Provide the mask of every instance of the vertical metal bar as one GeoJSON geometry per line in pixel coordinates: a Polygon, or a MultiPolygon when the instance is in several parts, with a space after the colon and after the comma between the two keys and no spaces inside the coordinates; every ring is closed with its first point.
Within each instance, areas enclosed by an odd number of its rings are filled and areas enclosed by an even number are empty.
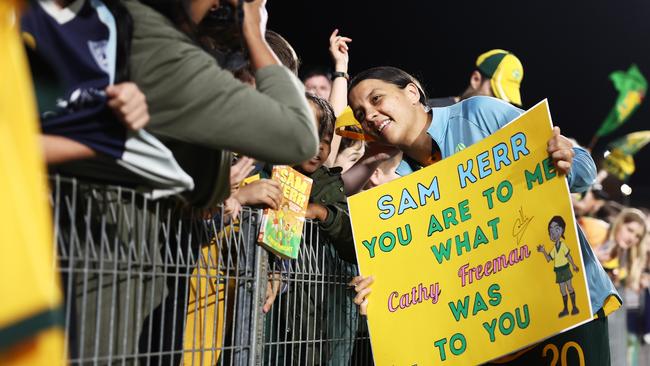
{"type": "MultiPolygon", "coordinates": [[[[176,258],[172,255],[171,259],[175,262],[172,263],[175,269],[174,282],[172,318],[172,330],[171,339],[174,340],[176,335],[176,327],[175,314],[177,310],[178,305],[179,291],[180,270],[180,266],[179,262],[182,255],[182,250],[181,246],[182,238],[182,227],[183,225],[181,217],[176,217],[174,221],[177,221],[176,228],[177,231],[175,235],[176,237],[176,258]]],[[[162,341],[162,332],[161,333],[161,343],[162,341]]]]}
{"type": "MultiPolygon", "coordinates": [[[[234,239],[238,237],[234,232],[232,227],[229,233],[222,219],[218,223],[218,229],[214,220],[212,223],[213,232],[217,240],[218,255],[215,262],[217,274],[217,279],[216,283],[218,292],[218,286],[223,284],[224,290],[223,303],[224,301],[224,311],[222,315],[224,317],[222,329],[215,329],[215,336],[217,340],[218,338],[217,332],[220,332],[222,343],[220,344],[221,348],[219,359],[219,365],[225,365],[225,350],[224,345],[227,334],[228,322],[229,319],[227,315],[228,310],[227,306],[226,295],[229,290],[229,279],[226,267],[227,256],[223,256],[230,248],[234,239]],[[220,233],[224,233],[221,238],[220,233]]],[[[233,330],[237,324],[232,324],[233,330]]],[[[218,307],[214,310],[218,313],[218,307]]]]}
{"type": "MultiPolygon", "coordinates": [[[[201,279],[202,277],[200,272],[203,266],[202,261],[202,252],[200,249],[200,242],[199,245],[199,249],[197,261],[193,264],[197,272],[196,275],[196,284],[195,289],[191,287],[192,274],[191,273],[187,280],[187,291],[194,291],[195,295],[195,300],[193,306],[194,315],[193,320],[193,325],[191,353],[191,365],[194,366],[196,360],[195,356],[198,352],[199,360],[199,365],[203,365],[203,351],[200,346],[197,345],[198,338],[200,338],[198,325],[199,321],[199,303],[202,302],[202,296],[206,293],[202,292],[201,283],[201,279]]],[[[187,261],[187,265],[191,266],[190,260],[188,255],[187,261]]],[[[188,335],[184,332],[183,339],[188,335]]],[[[187,304],[188,310],[186,313],[189,312],[189,303],[187,304]]],[[[205,321],[205,314],[202,315],[205,321]]],[[[189,293],[187,298],[189,301],[189,293]]],[[[186,344],[184,340],[182,344],[186,344]]]]}
{"type": "MultiPolygon", "coordinates": [[[[187,327],[185,314],[187,314],[189,307],[188,301],[189,296],[190,280],[192,273],[192,265],[197,262],[192,250],[192,245],[194,241],[194,236],[192,223],[193,211],[190,215],[187,231],[188,239],[186,243],[187,247],[187,252],[185,257],[184,266],[185,267],[184,282],[185,291],[183,296],[180,300],[182,301],[182,305],[180,309],[176,305],[174,309],[174,324],[178,323],[177,317],[181,316],[181,329],[179,330],[181,332],[181,344],[183,343],[184,331],[187,327]]],[[[176,344],[175,343],[176,338],[172,338],[171,356],[171,360],[174,360],[174,355],[178,353],[182,354],[182,347],[180,351],[175,348],[176,344]]],[[[198,255],[200,255],[200,242],[197,240],[199,251],[198,255]]],[[[179,257],[179,263],[181,263],[182,257],[179,257]]],[[[179,299],[175,299],[177,302],[179,299]]]]}
{"type": "Polygon", "coordinates": [[[97,299],[95,315],[96,319],[95,318],[94,353],[95,364],[97,364],[97,360],[99,356],[100,339],[102,314],[101,310],[103,285],[104,263],[104,252],[103,247],[106,239],[105,232],[106,227],[105,214],[100,211],[99,213],[100,217],[100,236],[99,241],[100,247],[98,272],[97,275],[98,279],[97,290],[97,299]]]}
{"type": "MultiPolygon", "coordinates": [[[[119,273],[118,275],[120,259],[120,239],[119,231],[122,226],[122,215],[121,204],[117,203],[114,211],[113,218],[117,226],[117,232],[113,239],[113,270],[111,294],[111,300],[109,320],[109,332],[108,359],[108,363],[111,364],[113,357],[113,348],[115,336],[114,334],[117,328],[116,317],[116,310],[118,298],[118,287],[120,286],[119,273]]],[[[121,197],[121,192],[118,188],[118,197],[121,197]]]]}
{"type": "MultiPolygon", "coordinates": [[[[59,177],[55,177],[54,191],[52,191],[52,180],[50,180],[50,193],[48,197],[52,208],[52,236],[51,240],[52,250],[52,268],[54,272],[52,277],[53,281],[52,286],[57,286],[60,282],[62,286],[62,280],[58,277],[62,271],[60,267],[60,258],[58,254],[58,243],[57,239],[59,235],[59,223],[60,213],[59,200],[60,191],[58,186],[59,182],[59,177]]],[[[69,332],[67,323],[64,323],[64,341],[63,348],[64,346],[63,358],[61,361],[62,364],[67,363],[66,357],[69,355],[68,348],[68,336],[69,332]]]]}
{"type": "Polygon", "coordinates": [[[82,362],[84,359],[86,322],[86,308],[87,304],[88,282],[89,251],[88,245],[90,233],[90,228],[88,227],[90,224],[88,219],[92,205],[90,198],[83,200],[87,202],[87,207],[86,212],[84,215],[84,223],[85,227],[84,234],[85,235],[84,242],[82,277],[82,295],[81,318],[80,342],[79,357],[82,362]]]}
{"type": "MultiPolygon", "coordinates": [[[[300,315],[307,317],[308,312],[308,308],[306,309],[304,308],[305,288],[305,277],[308,276],[308,271],[309,265],[305,263],[309,261],[309,251],[308,245],[304,245],[305,249],[302,258],[302,267],[300,273],[301,288],[300,293],[300,315]]],[[[303,334],[307,334],[308,334],[308,326],[304,333],[303,332],[303,323],[302,319],[298,323],[299,330],[297,334],[301,342],[298,347],[298,360],[302,360],[302,348],[303,334]]],[[[304,344],[308,346],[306,338],[304,344]]],[[[308,317],[307,319],[307,326],[308,324],[308,317]]],[[[306,234],[304,234],[303,239],[306,234]]],[[[295,320],[295,314],[294,317],[295,320]]]]}
{"type": "Polygon", "coordinates": [[[326,255],[325,246],[320,241],[318,225],[314,222],[317,251],[320,251],[320,258],[319,278],[318,285],[320,288],[319,300],[315,303],[319,306],[317,321],[320,321],[320,326],[317,327],[318,335],[319,356],[318,361],[320,365],[324,359],[324,344],[325,342],[324,335],[326,335],[327,325],[325,321],[325,316],[327,313],[327,305],[325,302],[325,289],[326,277],[328,270],[326,267],[326,255]]]}
{"type": "MultiPolygon", "coordinates": [[[[70,247],[68,251],[68,276],[66,309],[66,324],[71,324],[73,315],[77,320],[77,314],[72,314],[72,301],[76,302],[76,298],[74,290],[74,281],[75,273],[74,269],[75,261],[75,247],[74,243],[77,233],[75,229],[76,221],[75,223],[77,199],[77,191],[76,180],[71,183],[72,187],[71,192],[71,197],[64,198],[66,208],[68,212],[68,218],[70,222],[69,226],[68,243],[67,243],[70,247]]],[[[79,324],[75,321],[75,326],[79,324]]]]}
{"type": "MultiPolygon", "coordinates": [[[[136,269],[136,273],[134,277],[136,294],[135,325],[132,329],[137,327],[142,324],[143,292],[145,277],[144,273],[145,269],[145,245],[143,242],[143,232],[145,227],[144,223],[140,220],[139,210],[137,209],[136,200],[139,197],[133,197],[136,198],[132,201],[133,209],[134,240],[133,239],[134,249],[134,253],[138,253],[136,259],[135,267],[136,269]]],[[[148,201],[144,199],[142,211],[146,211],[148,201]]],[[[134,342],[136,338],[129,337],[129,341],[134,342]]],[[[137,343],[131,348],[137,351],[137,343]]]]}
{"type": "MultiPolygon", "coordinates": [[[[125,303],[128,309],[129,309],[131,294],[131,280],[132,256],[131,249],[133,241],[133,223],[129,219],[128,211],[126,211],[127,207],[125,207],[125,225],[127,225],[128,232],[127,245],[127,250],[126,254],[127,258],[126,277],[126,288],[125,303]]],[[[122,365],[126,364],[126,359],[128,346],[127,341],[128,343],[129,317],[129,312],[127,309],[123,323],[124,330],[123,335],[123,339],[121,353],[122,365]]],[[[133,196],[129,207],[131,214],[131,219],[134,215],[133,196]]]]}
{"type": "MultiPolygon", "coordinates": [[[[147,365],[151,365],[151,359],[153,336],[152,338],[153,324],[153,316],[156,299],[155,295],[156,289],[156,278],[158,266],[156,259],[160,252],[157,244],[158,242],[158,228],[160,209],[160,202],[155,202],[154,205],[153,214],[151,226],[153,227],[152,238],[147,231],[146,234],[149,240],[145,240],[149,249],[151,260],[152,269],[151,274],[151,286],[149,286],[151,289],[150,304],[148,313],[149,319],[148,329],[146,334],[148,334],[147,345],[145,350],[147,357],[147,365]]],[[[143,219],[148,221],[150,217],[148,213],[145,210],[143,219]]]]}
{"type": "MultiPolygon", "coordinates": [[[[245,287],[247,283],[243,280],[243,284],[236,270],[238,266],[236,262],[239,258],[233,258],[233,249],[235,249],[239,241],[233,242],[227,248],[224,260],[225,270],[225,276],[224,289],[225,287],[224,300],[225,304],[224,313],[228,311],[227,307],[229,303],[235,304],[234,308],[232,312],[232,320],[235,321],[238,317],[238,307],[235,303],[240,295],[242,285],[245,287]],[[229,292],[229,286],[232,281],[234,281],[234,293],[229,292]],[[233,302],[230,297],[235,297],[233,302]]],[[[234,363],[236,352],[234,348],[229,351],[229,365],[233,365],[234,363]]],[[[233,324],[230,333],[230,339],[234,342],[236,339],[236,332],[237,324],[233,324]]],[[[222,206],[220,212],[221,222],[221,226],[225,228],[227,224],[223,222],[224,216],[224,211],[222,206]]],[[[229,225],[230,233],[237,237],[242,233],[234,234],[234,227],[232,223],[229,225]]],[[[224,335],[226,330],[224,326],[224,335]]],[[[221,357],[224,358],[225,354],[221,357]]]]}
{"type": "MultiPolygon", "coordinates": [[[[224,313],[220,315],[223,319],[220,318],[219,309],[219,302],[225,300],[220,300],[219,288],[220,284],[223,280],[220,270],[219,259],[222,255],[224,245],[223,240],[220,236],[220,230],[217,229],[214,218],[211,218],[208,222],[205,229],[207,233],[207,241],[211,244],[214,238],[215,255],[210,249],[208,259],[208,266],[209,270],[214,271],[215,276],[208,279],[208,284],[214,289],[215,299],[215,305],[213,308],[214,325],[210,337],[212,346],[210,352],[211,365],[215,365],[223,351],[223,347],[224,337],[221,338],[221,343],[219,343],[219,332],[223,332],[227,326],[226,312],[227,310],[227,304],[224,303],[224,313]],[[218,325],[221,320],[223,329],[219,329],[218,325]]],[[[227,284],[224,283],[224,290],[227,291],[227,284]]]]}
{"type": "MultiPolygon", "coordinates": [[[[163,267],[163,290],[161,296],[161,315],[161,326],[160,324],[161,334],[165,332],[166,308],[166,303],[165,288],[167,291],[167,296],[171,296],[171,289],[167,289],[167,279],[170,274],[168,273],[169,269],[169,261],[171,258],[171,254],[170,241],[172,237],[172,228],[171,224],[172,216],[172,209],[166,207],[165,210],[166,218],[165,222],[162,226],[164,243],[161,244],[163,267]]],[[[158,352],[160,353],[163,349],[163,337],[161,336],[158,342],[158,352]]],[[[163,358],[161,354],[158,355],[158,366],[162,366],[162,362],[163,358]]],[[[153,333],[149,333],[151,338],[153,333]]]]}
{"type": "MultiPolygon", "coordinates": [[[[54,177],[53,191],[51,194],[53,198],[52,201],[54,211],[53,218],[54,233],[53,243],[56,252],[54,258],[58,272],[64,272],[65,270],[62,266],[62,261],[64,260],[66,251],[65,248],[65,240],[61,237],[61,242],[59,246],[60,225],[62,225],[60,220],[61,216],[60,212],[62,203],[64,204],[61,200],[61,180],[58,175],[54,177]],[[62,249],[58,249],[60,245],[62,249]]],[[[69,359],[64,361],[65,364],[71,357],[69,344],[70,330],[71,325],[70,321],[71,313],[71,301],[72,297],[70,293],[70,281],[71,275],[68,273],[68,281],[65,300],[64,331],[64,355],[69,359]]],[[[68,257],[68,263],[70,260],[68,257]]]]}
{"type": "MultiPolygon", "coordinates": [[[[268,271],[268,261],[267,252],[261,246],[253,244],[255,248],[255,280],[253,288],[253,293],[254,305],[252,308],[252,323],[255,331],[251,332],[249,365],[262,365],[263,342],[265,332],[264,327],[264,317],[260,315],[260,310],[261,306],[264,302],[266,283],[262,275],[268,271]]],[[[254,214],[259,215],[259,211],[254,214]]]]}
{"type": "MultiPolygon", "coordinates": [[[[205,277],[204,293],[203,294],[205,300],[202,301],[203,313],[203,321],[201,334],[200,353],[200,365],[204,365],[206,361],[205,358],[207,350],[205,345],[207,334],[206,334],[208,314],[208,304],[210,293],[210,284],[212,280],[211,273],[210,259],[212,255],[212,248],[208,233],[208,239],[199,237],[197,241],[198,249],[197,266],[198,268],[205,267],[205,272],[204,276],[199,270],[196,275],[205,277]],[[201,249],[205,245],[207,248],[208,257],[205,258],[201,249]]],[[[198,230],[204,234],[205,230],[201,230],[206,226],[202,221],[198,230]]],[[[218,309],[218,294],[215,294],[215,309],[218,309]]],[[[218,323],[218,319],[214,317],[214,322],[213,326],[216,327],[218,323]]],[[[198,282],[200,288],[201,282],[199,277],[198,282]]],[[[215,347],[213,342],[211,348],[215,347]]],[[[209,360],[213,360],[211,356],[209,360]]]]}

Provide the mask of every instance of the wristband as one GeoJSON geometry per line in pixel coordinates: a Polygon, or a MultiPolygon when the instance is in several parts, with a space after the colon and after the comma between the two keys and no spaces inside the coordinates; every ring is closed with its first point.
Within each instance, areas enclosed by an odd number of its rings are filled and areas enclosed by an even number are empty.
{"type": "Polygon", "coordinates": [[[342,77],[345,78],[348,82],[350,79],[349,75],[345,72],[336,71],[332,73],[332,80],[333,80],[339,77],[342,77]]]}

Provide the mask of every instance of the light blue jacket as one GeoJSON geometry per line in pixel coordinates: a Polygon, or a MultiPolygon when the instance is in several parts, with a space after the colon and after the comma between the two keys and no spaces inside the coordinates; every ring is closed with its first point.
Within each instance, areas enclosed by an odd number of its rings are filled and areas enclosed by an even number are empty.
{"type": "MultiPolygon", "coordinates": [[[[440,148],[443,159],[477,142],[490,135],[520,115],[523,111],[501,100],[490,97],[476,96],[447,107],[437,108],[432,108],[432,121],[427,132],[440,148]]],[[[603,307],[605,301],[609,296],[614,295],[621,301],[615,288],[594,254],[581,229],[577,228],[590,294],[592,309],[596,312],[603,307]]],[[[571,170],[567,177],[569,187],[571,192],[585,192],[596,179],[596,167],[590,155],[585,149],[578,147],[573,147],[575,153],[571,170]]],[[[395,171],[402,176],[407,175],[421,167],[403,160],[395,171]]]]}

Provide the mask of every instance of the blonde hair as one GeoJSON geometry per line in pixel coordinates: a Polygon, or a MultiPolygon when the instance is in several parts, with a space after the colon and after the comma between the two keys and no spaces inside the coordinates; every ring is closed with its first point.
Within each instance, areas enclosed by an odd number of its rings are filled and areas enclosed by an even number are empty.
{"type": "Polygon", "coordinates": [[[628,250],[625,262],[625,269],[628,274],[625,280],[625,286],[634,290],[638,290],[640,286],[640,280],[646,260],[646,252],[641,245],[647,233],[646,217],[643,212],[635,208],[625,208],[616,218],[611,228],[609,235],[609,240],[613,241],[616,245],[613,250],[617,251],[620,245],[615,242],[616,233],[620,230],[623,225],[632,222],[637,222],[642,226],[643,230],[641,237],[637,243],[628,250]]]}

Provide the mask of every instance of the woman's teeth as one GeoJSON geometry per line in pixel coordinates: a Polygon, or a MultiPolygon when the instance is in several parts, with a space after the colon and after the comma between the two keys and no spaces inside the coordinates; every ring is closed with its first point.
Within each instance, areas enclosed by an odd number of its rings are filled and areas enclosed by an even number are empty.
{"type": "Polygon", "coordinates": [[[392,120],[388,119],[384,121],[379,125],[378,129],[378,133],[381,133],[382,131],[391,121],[392,120]]]}

